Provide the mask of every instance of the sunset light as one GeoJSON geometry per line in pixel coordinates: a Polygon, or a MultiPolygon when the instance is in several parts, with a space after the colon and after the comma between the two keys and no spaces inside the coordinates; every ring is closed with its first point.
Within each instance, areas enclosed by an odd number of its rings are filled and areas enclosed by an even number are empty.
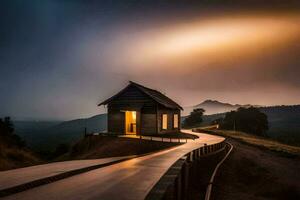
{"type": "Polygon", "coordinates": [[[279,49],[287,43],[293,41],[300,33],[300,29],[299,25],[300,21],[300,16],[234,16],[230,17],[214,18],[171,25],[173,26],[163,27],[136,35],[132,41],[127,39],[127,43],[136,44],[127,46],[124,53],[124,59],[128,58],[130,63],[138,65],[142,64],[147,66],[149,63],[157,65],[161,64],[165,66],[176,63],[196,63],[203,58],[207,61],[211,59],[223,59],[230,55],[249,56],[259,54],[266,50],[274,50],[279,49]],[[135,52],[139,52],[138,56],[135,52]]]}
{"type": "Polygon", "coordinates": [[[0,7],[0,98],[0,198],[4,200],[30,200],[34,199],[51,200],[154,200],[173,199],[206,200],[242,200],[264,199],[277,200],[300,199],[300,125],[300,0],[203,0],[190,1],[176,0],[99,0],[95,1],[71,0],[3,0],[0,7]]]}
{"type": "Polygon", "coordinates": [[[237,19],[213,20],[206,22],[197,24],[196,22],[189,25],[185,25],[177,27],[168,31],[160,41],[161,44],[157,44],[162,53],[173,55],[187,54],[193,52],[208,52],[221,50],[225,51],[231,48],[244,48],[246,49],[250,47],[262,45],[262,44],[267,45],[275,44],[285,40],[289,39],[299,33],[300,28],[292,21],[294,19],[286,19],[282,21],[275,18],[268,18],[264,19],[254,18],[241,18],[237,19]]]}

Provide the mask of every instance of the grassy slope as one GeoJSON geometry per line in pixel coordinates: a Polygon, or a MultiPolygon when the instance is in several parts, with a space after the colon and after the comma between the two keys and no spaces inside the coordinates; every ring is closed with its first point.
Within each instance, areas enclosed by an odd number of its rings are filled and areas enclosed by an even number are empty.
{"type": "MultiPolygon", "coordinates": [[[[173,143],[153,141],[143,140],[132,138],[121,138],[113,136],[92,136],[82,139],[74,145],[70,152],[52,161],[74,160],[79,159],[96,159],[100,158],[121,156],[136,155],[144,154],[177,146],[180,143],[173,143]]],[[[0,171],[29,166],[43,163],[40,159],[33,154],[30,150],[26,149],[22,149],[14,147],[9,147],[0,143],[0,171]]]]}
{"type": "Polygon", "coordinates": [[[215,178],[215,181],[213,185],[212,200],[266,200],[273,199],[277,200],[300,199],[300,189],[299,184],[300,176],[299,171],[300,161],[299,157],[285,157],[280,154],[251,145],[232,139],[227,140],[235,147],[227,160],[221,166],[215,178]]]}
{"type": "Polygon", "coordinates": [[[60,158],[64,160],[77,159],[92,159],[110,157],[121,156],[136,155],[148,153],[172,147],[179,145],[178,143],[172,143],[153,141],[143,140],[132,138],[121,138],[113,136],[91,136],[81,140],[73,146],[72,150],[67,154],[60,158]]]}
{"type": "Polygon", "coordinates": [[[215,178],[212,195],[212,200],[229,200],[233,199],[240,200],[253,200],[251,199],[259,200],[276,199],[280,200],[291,199],[300,199],[300,189],[299,184],[300,176],[299,172],[300,160],[300,147],[298,147],[287,145],[268,139],[240,132],[217,130],[201,130],[204,132],[220,135],[226,137],[229,142],[234,146],[233,152],[231,154],[221,167],[215,178]]]}
{"type": "Polygon", "coordinates": [[[2,144],[0,144],[0,171],[29,166],[32,165],[40,164],[41,162],[41,160],[30,151],[26,149],[22,149],[15,147],[10,147],[6,145],[2,144]]]}
{"type": "Polygon", "coordinates": [[[211,130],[199,129],[205,132],[211,133],[223,136],[228,138],[232,138],[248,144],[263,148],[273,151],[286,154],[300,156],[300,147],[284,144],[281,143],[270,139],[257,136],[236,131],[215,130],[211,130]]]}

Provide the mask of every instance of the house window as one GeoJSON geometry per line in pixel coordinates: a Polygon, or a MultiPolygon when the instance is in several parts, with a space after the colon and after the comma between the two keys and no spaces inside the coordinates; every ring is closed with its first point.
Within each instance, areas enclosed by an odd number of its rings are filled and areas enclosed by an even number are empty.
{"type": "Polygon", "coordinates": [[[163,130],[167,130],[167,123],[168,125],[167,120],[168,122],[167,118],[167,114],[162,114],[162,128],[163,130]]]}
{"type": "Polygon", "coordinates": [[[173,117],[173,128],[178,128],[179,122],[179,118],[178,114],[174,114],[173,117]]]}

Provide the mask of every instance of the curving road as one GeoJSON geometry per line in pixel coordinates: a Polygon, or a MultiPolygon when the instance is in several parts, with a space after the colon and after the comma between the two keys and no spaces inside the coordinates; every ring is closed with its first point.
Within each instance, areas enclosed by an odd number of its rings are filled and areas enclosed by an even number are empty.
{"type": "MultiPolygon", "coordinates": [[[[168,169],[176,161],[187,153],[204,145],[204,143],[211,144],[218,143],[224,140],[222,137],[192,132],[200,137],[200,138],[177,147],[142,157],[135,158],[116,164],[71,177],[55,182],[13,195],[2,198],[6,200],[10,199],[13,200],[23,199],[34,200],[74,200],[78,199],[99,200],[130,199],[144,199],[147,194],[161,177],[168,169]]],[[[188,130],[185,130],[186,133],[192,133],[188,130]]]]}
{"type": "Polygon", "coordinates": [[[57,162],[46,164],[38,165],[16,169],[4,171],[0,171],[0,190],[10,188],[19,185],[37,180],[44,178],[53,176],[64,173],[70,171],[87,167],[102,164],[110,163],[115,161],[124,160],[122,159],[137,157],[135,156],[125,156],[121,157],[113,157],[100,159],[80,160],[67,161],[61,162],[57,162]]]}

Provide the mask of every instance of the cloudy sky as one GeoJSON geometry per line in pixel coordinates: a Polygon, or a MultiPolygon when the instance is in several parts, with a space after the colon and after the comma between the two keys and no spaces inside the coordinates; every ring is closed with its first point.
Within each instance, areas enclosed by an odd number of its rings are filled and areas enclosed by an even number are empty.
{"type": "Polygon", "coordinates": [[[56,119],[62,120],[90,116],[104,112],[103,108],[97,107],[97,103],[114,94],[132,80],[161,91],[183,106],[195,105],[208,98],[231,103],[268,105],[289,104],[300,104],[300,4],[295,1],[266,0],[262,2],[258,0],[240,2],[236,0],[195,1],[121,0],[89,1],[55,0],[33,1],[12,0],[0,2],[0,116],[8,115],[18,119],[39,119],[43,120],[56,119]]]}

